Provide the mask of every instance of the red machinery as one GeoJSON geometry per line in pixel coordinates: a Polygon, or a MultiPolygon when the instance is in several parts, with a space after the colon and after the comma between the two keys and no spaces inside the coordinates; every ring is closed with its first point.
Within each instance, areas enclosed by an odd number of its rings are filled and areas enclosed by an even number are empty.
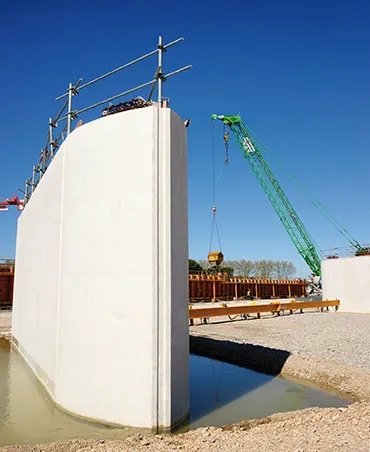
{"type": "Polygon", "coordinates": [[[18,196],[14,196],[14,197],[5,201],[0,201],[0,211],[6,211],[8,210],[8,206],[17,206],[17,208],[19,211],[23,210],[24,205],[24,201],[19,199],[18,196]]]}

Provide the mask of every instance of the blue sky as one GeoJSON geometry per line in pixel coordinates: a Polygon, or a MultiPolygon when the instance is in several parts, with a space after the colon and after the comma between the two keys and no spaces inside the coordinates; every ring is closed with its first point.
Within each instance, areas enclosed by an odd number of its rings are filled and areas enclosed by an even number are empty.
{"type": "MultiPolygon", "coordinates": [[[[190,256],[195,259],[207,258],[212,216],[212,114],[241,114],[246,123],[281,161],[303,182],[360,243],[370,243],[370,205],[369,201],[370,135],[370,58],[370,1],[271,0],[222,2],[218,1],[201,1],[123,2],[118,0],[94,1],[81,0],[74,3],[8,0],[0,3],[1,72],[2,100],[0,147],[0,198],[10,197],[22,188],[45,143],[49,117],[57,113],[59,106],[53,99],[80,77],[87,81],[155,48],[160,33],[166,43],[184,35],[185,41],[165,53],[164,66],[166,73],[186,64],[193,64],[193,69],[169,80],[164,86],[164,95],[170,98],[170,106],[184,118],[191,117],[193,122],[188,130],[190,256]]],[[[298,254],[231,136],[229,163],[217,183],[217,205],[222,247],[226,259],[280,259],[294,261],[300,276],[308,275],[309,270],[298,254]]],[[[276,167],[271,165],[307,228],[323,250],[348,244],[345,240],[276,167]]],[[[156,67],[155,57],[81,92],[75,106],[85,106],[151,79],[156,67]]],[[[0,257],[14,257],[18,211],[0,212],[0,257]]],[[[224,157],[221,123],[215,123],[214,132],[217,173],[221,169],[224,157]]],[[[100,115],[99,109],[82,117],[85,122],[100,115]]]]}

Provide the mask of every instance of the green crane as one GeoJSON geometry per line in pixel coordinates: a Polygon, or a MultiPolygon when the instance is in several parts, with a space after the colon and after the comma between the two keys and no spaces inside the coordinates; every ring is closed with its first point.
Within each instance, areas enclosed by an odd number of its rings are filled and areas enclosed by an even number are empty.
{"type": "MultiPolygon", "coordinates": [[[[312,238],[287,197],[279,183],[274,176],[251,134],[239,115],[235,116],[218,115],[214,114],[211,118],[214,120],[220,120],[232,131],[244,156],[250,165],[256,177],[292,241],[300,254],[311,270],[314,275],[321,278],[321,259],[315,246],[312,238]]],[[[354,239],[350,241],[359,252],[363,250],[361,246],[354,239]]],[[[227,142],[228,136],[224,136],[225,142],[227,142]]]]}

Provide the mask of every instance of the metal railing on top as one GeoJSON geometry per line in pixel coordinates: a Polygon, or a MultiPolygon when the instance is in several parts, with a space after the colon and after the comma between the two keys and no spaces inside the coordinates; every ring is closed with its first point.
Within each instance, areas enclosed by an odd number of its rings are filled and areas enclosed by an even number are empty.
{"type": "Polygon", "coordinates": [[[129,62],[84,84],[81,84],[83,79],[79,78],[75,84],[70,83],[66,92],[55,99],[57,101],[65,99],[63,104],[58,113],[54,118],[49,118],[49,129],[47,133],[47,138],[45,146],[41,151],[39,161],[37,165],[33,167],[31,178],[26,180],[24,194],[24,207],[25,207],[54,157],[62,142],[71,131],[71,127],[73,120],[77,119],[81,114],[137,91],[150,86],[147,102],[151,102],[155,88],[157,87],[158,103],[162,104],[162,83],[171,77],[193,67],[188,65],[174,71],[164,74],[163,69],[163,53],[176,44],[184,40],[183,36],[167,44],[163,44],[163,37],[159,36],[157,48],[144,55],[129,62]],[[157,67],[153,79],[137,86],[78,110],[73,110],[73,98],[83,90],[88,87],[153,55],[158,55],[157,67]]]}

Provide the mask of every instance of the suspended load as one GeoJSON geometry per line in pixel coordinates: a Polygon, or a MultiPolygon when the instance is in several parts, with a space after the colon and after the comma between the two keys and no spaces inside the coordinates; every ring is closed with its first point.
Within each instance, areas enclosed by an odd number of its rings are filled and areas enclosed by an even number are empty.
{"type": "Polygon", "coordinates": [[[214,268],[220,266],[224,259],[224,257],[221,251],[210,251],[208,255],[208,261],[210,265],[214,268]]]}

